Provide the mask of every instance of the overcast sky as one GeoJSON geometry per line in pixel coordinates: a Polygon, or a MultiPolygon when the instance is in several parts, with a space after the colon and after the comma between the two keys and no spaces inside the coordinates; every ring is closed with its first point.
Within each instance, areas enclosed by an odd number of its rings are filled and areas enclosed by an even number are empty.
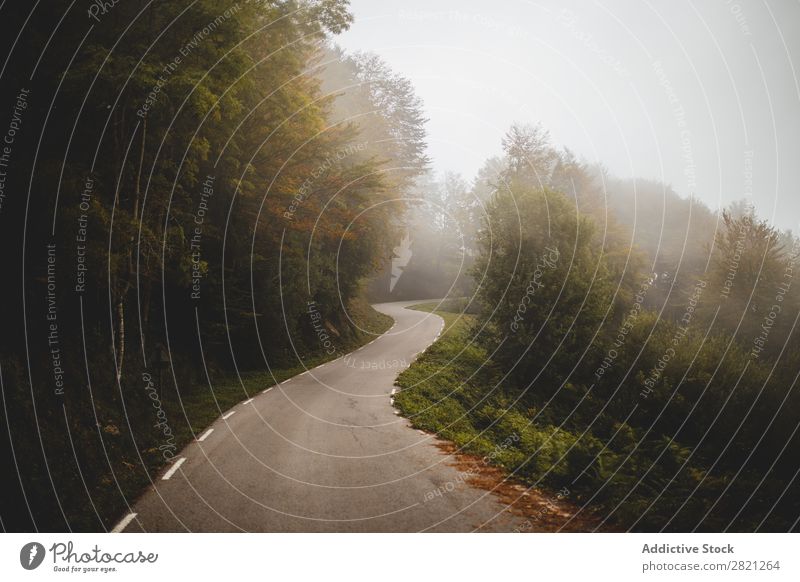
{"type": "Polygon", "coordinates": [[[337,40],[345,49],[376,52],[396,71],[413,80],[428,115],[429,151],[437,171],[453,170],[471,179],[486,158],[500,153],[500,139],[513,122],[541,122],[550,132],[554,144],[568,147],[588,162],[602,162],[615,175],[660,179],[683,195],[694,193],[713,208],[750,196],[760,214],[782,227],[800,231],[800,87],[795,72],[800,73],[800,4],[797,0],[751,1],[706,0],[697,2],[636,0],[591,2],[502,0],[350,0],[356,23],[337,40]],[[752,167],[752,187],[745,173],[752,167]]]}

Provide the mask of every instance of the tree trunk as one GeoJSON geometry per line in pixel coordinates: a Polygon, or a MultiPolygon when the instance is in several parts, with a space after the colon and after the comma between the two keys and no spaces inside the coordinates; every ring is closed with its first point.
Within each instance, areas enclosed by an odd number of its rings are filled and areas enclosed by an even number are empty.
{"type": "Polygon", "coordinates": [[[118,356],[117,373],[117,382],[121,382],[125,350],[125,335],[124,312],[124,301],[121,295],[117,303],[117,317],[118,321],[117,326],[117,352],[118,356]]]}

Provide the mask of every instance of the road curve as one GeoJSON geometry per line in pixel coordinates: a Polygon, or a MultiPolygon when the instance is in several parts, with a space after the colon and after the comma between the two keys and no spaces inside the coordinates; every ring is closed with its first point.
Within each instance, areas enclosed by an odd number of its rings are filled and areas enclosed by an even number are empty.
{"type": "Polygon", "coordinates": [[[323,532],[512,531],[521,519],[510,514],[493,494],[469,485],[435,444],[435,438],[413,429],[390,405],[396,376],[439,335],[444,321],[435,315],[405,308],[419,301],[381,304],[374,307],[396,319],[393,328],[369,344],[347,355],[277,385],[232,408],[182,451],[133,506],[134,516],[126,516],[115,530],[131,532],[230,532],[323,532]]]}

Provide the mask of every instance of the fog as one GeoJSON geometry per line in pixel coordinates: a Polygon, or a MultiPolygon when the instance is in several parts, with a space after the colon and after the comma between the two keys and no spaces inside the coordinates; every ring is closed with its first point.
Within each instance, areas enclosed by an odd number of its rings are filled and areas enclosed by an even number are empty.
{"type": "MultiPolygon", "coordinates": [[[[8,467],[0,504],[0,531],[39,532],[703,532],[788,532],[800,529],[800,314],[799,85],[793,64],[799,50],[800,0],[653,2],[298,0],[47,1],[0,1],[5,52],[0,99],[3,139],[0,166],[1,327],[0,338],[0,466],[8,467]]],[[[487,553],[487,579],[524,576],[530,569],[510,545],[487,553]]],[[[746,561],[761,570],[780,569],[772,536],[770,552],[746,561]]],[[[241,547],[215,554],[220,563],[240,562],[241,547]]],[[[32,541],[21,550],[21,567],[33,569],[32,553],[32,541]]],[[[356,580],[352,559],[342,573],[356,580]]]]}
{"type": "Polygon", "coordinates": [[[399,2],[352,0],[355,23],[336,42],[349,51],[368,51],[380,55],[395,71],[411,80],[425,105],[430,154],[435,172],[455,171],[471,179],[486,158],[500,154],[501,138],[513,122],[541,123],[550,133],[553,144],[569,148],[586,162],[602,164],[615,176],[647,178],[664,182],[683,196],[694,194],[714,210],[745,197],[752,200],[758,214],[780,228],[797,230],[800,205],[796,187],[800,179],[800,94],[794,63],[800,54],[800,4],[769,1],[757,6],[721,0],[700,3],[613,1],[591,3],[506,1],[497,3],[452,0],[399,2]]]}

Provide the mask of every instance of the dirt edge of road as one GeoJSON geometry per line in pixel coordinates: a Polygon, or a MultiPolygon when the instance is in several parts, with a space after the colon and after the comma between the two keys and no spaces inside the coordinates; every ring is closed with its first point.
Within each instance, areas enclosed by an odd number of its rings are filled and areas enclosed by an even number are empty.
{"type": "MultiPolygon", "coordinates": [[[[596,530],[602,519],[586,510],[581,511],[579,506],[569,500],[570,492],[565,489],[559,492],[546,492],[536,488],[528,487],[511,477],[503,469],[489,464],[479,457],[461,452],[454,443],[439,439],[435,446],[444,454],[450,458],[448,464],[458,470],[460,475],[466,475],[465,482],[470,485],[491,492],[506,507],[504,511],[525,519],[523,523],[515,528],[512,533],[558,532],[590,532],[596,530]]],[[[614,531],[610,528],[603,527],[598,531],[614,531]]],[[[483,524],[487,530],[492,524],[483,524]]],[[[482,527],[476,526],[479,532],[482,527]]]]}

